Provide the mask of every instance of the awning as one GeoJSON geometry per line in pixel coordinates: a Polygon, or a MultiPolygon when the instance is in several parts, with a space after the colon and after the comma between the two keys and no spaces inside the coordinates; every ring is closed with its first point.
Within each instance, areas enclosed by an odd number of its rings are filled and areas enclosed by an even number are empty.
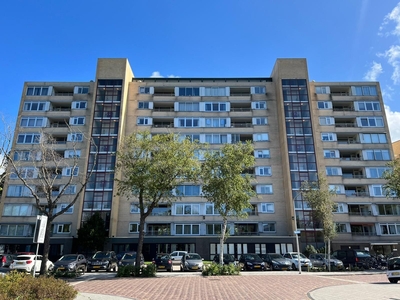
{"type": "Polygon", "coordinates": [[[371,246],[378,245],[398,245],[398,243],[392,242],[394,243],[386,242],[388,243],[382,242],[378,242],[376,243],[370,243],[371,246]]]}

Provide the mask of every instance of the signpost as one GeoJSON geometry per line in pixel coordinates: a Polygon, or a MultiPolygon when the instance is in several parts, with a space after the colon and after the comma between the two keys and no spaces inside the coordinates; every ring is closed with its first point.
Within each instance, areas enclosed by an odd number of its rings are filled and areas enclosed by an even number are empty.
{"type": "Polygon", "coordinates": [[[43,215],[38,215],[37,217],[34,234],[33,239],[33,243],[36,243],[36,253],[35,257],[32,272],[34,278],[35,275],[36,263],[38,254],[39,244],[44,243],[45,236],[48,216],[43,215]]]}

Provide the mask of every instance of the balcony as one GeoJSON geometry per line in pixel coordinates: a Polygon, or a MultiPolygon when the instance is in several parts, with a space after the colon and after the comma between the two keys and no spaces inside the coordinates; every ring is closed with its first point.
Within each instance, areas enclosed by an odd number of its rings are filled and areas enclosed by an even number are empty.
{"type": "Polygon", "coordinates": [[[231,122],[231,127],[238,128],[249,128],[253,127],[253,124],[250,122],[231,122]]]}
{"type": "Polygon", "coordinates": [[[171,235],[170,224],[149,224],[147,225],[146,236],[169,236],[171,235]]]}
{"type": "Polygon", "coordinates": [[[258,235],[259,235],[258,224],[235,224],[235,235],[245,236],[258,235]]]}
{"type": "Polygon", "coordinates": [[[170,216],[171,214],[171,208],[169,207],[155,207],[152,212],[151,215],[152,216],[170,216]]]}
{"type": "Polygon", "coordinates": [[[172,122],[157,122],[153,123],[152,127],[155,128],[172,128],[174,127],[174,123],[172,122]]]}
{"type": "Polygon", "coordinates": [[[352,128],[357,127],[357,124],[355,123],[335,123],[335,127],[348,128],[352,128]]]}
{"type": "Polygon", "coordinates": [[[359,191],[349,190],[345,190],[345,193],[346,197],[370,197],[369,192],[365,191],[359,191]]]}

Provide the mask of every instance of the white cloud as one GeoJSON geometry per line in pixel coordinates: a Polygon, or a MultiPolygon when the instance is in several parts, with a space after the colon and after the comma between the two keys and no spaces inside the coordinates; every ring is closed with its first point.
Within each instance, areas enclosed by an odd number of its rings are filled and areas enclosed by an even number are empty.
{"type": "Polygon", "coordinates": [[[399,84],[400,82],[400,45],[392,45],[389,50],[385,51],[385,53],[381,53],[377,54],[379,58],[380,57],[385,57],[390,65],[393,67],[393,72],[391,78],[392,79],[394,84],[399,84]]]}
{"type": "Polygon", "coordinates": [[[364,75],[364,79],[368,81],[377,81],[378,76],[383,73],[383,69],[381,64],[374,61],[373,60],[372,66],[368,72],[364,75]]]}
{"type": "Polygon", "coordinates": [[[400,140],[400,112],[392,111],[388,105],[385,105],[385,108],[386,116],[389,128],[391,138],[392,142],[394,142],[400,140]]]}
{"type": "MultiPolygon", "coordinates": [[[[150,77],[153,78],[164,78],[164,76],[159,73],[161,72],[157,71],[154,71],[150,77]]],[[[178,78],[181,76],[176,76],[172,74],[167,76],[169,78],[178,78]]]]}
{"type": "Polygon", "coordinates": [[[383,22],[380,27],[378,35],[382,35],[386,36],[391,35],[400,36],[400,1],[395,8],[389,13],[385,16],[383,22]],[[394,30],[384,32],[386,25],[392,21],[396,24],[396,25],[394,30]]]}

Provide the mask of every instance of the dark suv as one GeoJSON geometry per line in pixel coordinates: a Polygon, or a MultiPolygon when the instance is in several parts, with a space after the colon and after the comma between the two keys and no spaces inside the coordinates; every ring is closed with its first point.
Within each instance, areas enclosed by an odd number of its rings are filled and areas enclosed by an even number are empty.
{"type": "Polygon", "coordinates": [[[368,269],[372,266],[373,260],[372,256],[367,252],[369,251],[365,251],[358,249],[346,249],[344,250],[338,250],[332,253],[332,256],[342,261],[345,267],[352,266],[356,266],[361,268],[368,269]]]}
{"type": "Polygon", "coordinates": [[[118,260],[115,252],[113,251],[97,251],[92,257],[87,260],[87,271],[90,272],[93,270],[97,271],[101,270],[110,271],[117,271],[118,265],[118,260]]]}

